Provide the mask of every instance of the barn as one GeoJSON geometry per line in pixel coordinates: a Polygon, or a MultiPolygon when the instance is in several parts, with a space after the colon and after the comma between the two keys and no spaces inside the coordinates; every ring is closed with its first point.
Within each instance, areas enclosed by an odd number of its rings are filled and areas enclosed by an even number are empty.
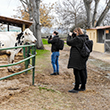
{"type": "Polygon", "coordinates": [[[0,16],[0,23],[5,24],[7,24],[7,31],[10,31],[10,24],[11,26],[20,27],[22,32],[23,30],[24,32],[25,28],[29,28],[33,23],[32,21],[22,20],[9,17],[0,16]]]}
{"type": "Polygon", "coordinates": [[[99,27],[88,29],[86,30],[88,35],[89,35],[89,37],[92,41],[93,39],[94,44],[93,47],[93,51],[102,52],[102,53],[106,52],[110,52],[110,26],[99,26],[99,27]]]}

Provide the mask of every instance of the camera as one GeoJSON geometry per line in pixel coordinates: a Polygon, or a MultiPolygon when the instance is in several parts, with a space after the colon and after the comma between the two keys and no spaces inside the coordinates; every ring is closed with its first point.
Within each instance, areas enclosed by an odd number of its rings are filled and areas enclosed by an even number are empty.
{"type": "Polygon", "coordinates": [[[52,37],[52,35],[47,36],[45,37],[51,39],[52,37]]]}
{"type": "Polygon", "coordinates": [[[72,32],[72,36],[73,38],[76,37],[76,33],[72,32]]]}
{"type": "Polygon", "coordinates": [[[71,36],[71,38],[72,38],[76,37],[76,33],[75,32],[71,32],[70,31],[69,36],[71,36]]]}

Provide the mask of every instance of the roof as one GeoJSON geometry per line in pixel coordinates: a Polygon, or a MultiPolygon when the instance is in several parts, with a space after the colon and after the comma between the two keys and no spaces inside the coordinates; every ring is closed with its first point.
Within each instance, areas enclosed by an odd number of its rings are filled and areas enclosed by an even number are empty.
{"type": "Polygon", "coordinates": [[[97,26],[96,29],[106,29],[110,28],[110,26],[97,26]]]}
{"type": "Polygon", "coordinates": [[[9,17],[0,16],[0,23],[7,24],[19,27],[23,27],[22,26],[24,23],[26,28],[30,27],[33,23],[32,21],[22,20],[9,17]]]}
{"type": "Polygon", "coordinates": [[[109,29],[110,27],[110,26],[98,26],[95,28],[91,28],[86,30],[92,30],[105,29],[109,29]]]}

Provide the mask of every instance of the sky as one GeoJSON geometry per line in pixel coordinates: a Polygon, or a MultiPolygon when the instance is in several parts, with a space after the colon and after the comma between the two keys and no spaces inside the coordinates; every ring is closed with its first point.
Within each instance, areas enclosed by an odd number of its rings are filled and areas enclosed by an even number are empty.
{"type": "Polygon", "coordinates": [[[22,4],[18,1],[20,0],[0,0],[0,15],[10,17],[14,14],[15,14],[15,11],[12,11],[15,9],[22,4]]]}
{"type": "MultiPolygon", "coordinates": [[[[16,12],[12,10],[17,9],[18,6],[21,6],[20,0],[0,0],[0,15],[2,16],[13,17],[11,16],[16,14],[16,12]]],[[[63,1],[61,0],[41,0],[46,3],[50,3],[58,1],[63,1]]],[[[101,0],[100,5],[101,3],[103,7],[103,2],[106,0],[101,0]]]]}
{"type": "MultiPolygon", "coordinates": [[[[0,14],[1,16],[12,17],[12,15],[16,14],[16,12],[12,10],[17,9],[17,7],[22,5],[20,1],[21,0],[0,0],[0,14]]],[[[51,3],[56,1],[58,0],[43,0],[43,2],[47,3],[51,3]]]]}

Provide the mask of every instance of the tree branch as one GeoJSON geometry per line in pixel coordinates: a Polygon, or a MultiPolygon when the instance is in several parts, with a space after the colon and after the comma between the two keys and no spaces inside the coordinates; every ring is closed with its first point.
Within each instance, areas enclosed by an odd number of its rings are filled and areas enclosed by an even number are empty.
{"type": "Polygon", "coordinates": [[[98,20],[95,27],[98,26],[100,26],[101,23],[105,17],[105,16],[109,10],[110,8],[110,0],[109,0],[104,10],[98,20]]]}
{"type": "Polygon", "coordinates": [[[26,0],[27,1],[21,0],[19,1],[21,2],[23,7],[24,7],[25,12],[29,13],[29,11],[27,11],[27,7],[26,7],[28,5],[28,1],[26,0]],[[26,6],[25,6],[25,5],[26,5],[26,6]]]}
{"type": "Polygon", "coordinates": [[[94,27],[95,26],[96,18],[97,11],[98,5],[100,0],[95,0],[95,6],[93,15],[92,22],[92,26],[94,27]]]}

